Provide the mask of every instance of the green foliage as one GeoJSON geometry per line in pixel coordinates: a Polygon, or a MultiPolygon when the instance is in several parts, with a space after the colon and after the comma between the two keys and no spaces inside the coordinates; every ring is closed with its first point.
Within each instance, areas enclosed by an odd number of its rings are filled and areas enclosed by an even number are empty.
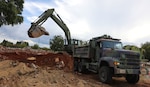
{"type": "Polygon", "coordinates": [[[144,52],[145,54],[145,50],[142,48],[136,47],[138,46],[131,45],[127,45],[123,47],[123,49],[136,51],[140,53],[140,59],[145,59],[144,52]]]}
{"type": "Polygon", "coordinates": [[[132,45],[127,45],[123,47],[124,49],[129,50],[138,51],[139,52],[140,51],[139,47],[132,45]]]}
{"type": "Polygon", "coordinates": [[[1,44],[3,46],[9,47],[13,47],[13,43],[9,41],[5,40],[3,40],[1,44]]]}
{"type": "Polygon", "coordinates": [[[5,25],[10,25],[11,24],[12,25],[17,24],[21,24],[23,21],[22,10],[23,12],[23,6],[24,0],[0,0],[0,26],[5,25]]]}
{"type": "Polygon", "coordinates": [[[64,41],[62,36],[60,35],[56,36],[54,36],[54,37],[50,42],[50,46],[51,50],[56,51],[62,51],[64,48],[64,41]]]}
{"type": "Polygon", "coordinates": [[[142,44],[141,48],[145,50],[143,50],[144,52],[145,58],[149,60],[150,60],[150,42],[145,42],[147,43],[142,44]]]}
{"type": "Polygon", "coordinates": [[[42,47],[44,48],[39,48],[43,50],[49,51],[50,49],[46,47],[42,47]]]}
{"type": "Polygon", "coordinates": [[[17,44],[13,44],[12,42],[5,40],[3,40],[0,44],[1,45],[6,47],[10,47],[21,48],[28,47],[29,45],[29,43],[27,42],[19,41],[15,43],[17,44]]]}
{"type": "Polygon", "coordinates": [[[20,48],[28,47],[29,46],[28,42],[18,41],[17,41],[15,45],[15,47],[20,48]]]}
{"type": "MultiPolygon", "coordinates": [[[[16,44],[13,44],[12,42],[5,40],[3,40],[0,44],[1,45],[7,47],[18,48],[22,48],[29,47],[29,43],[27,42],[21,41],[17,41],[16,44]]],[[[38,44],[34,44],[34,45],[30,47],[33,49],[39,49],[46,50],[47,51],[51,49],[44,47],[43,48],[39,47],[39,45],[38,44]]]]}
{"type": "Polygon", "coordinates": [[[30,47],[33,49],[39,49],[40,48],[38,44],[33,44],[35,45],[30,47]]]}

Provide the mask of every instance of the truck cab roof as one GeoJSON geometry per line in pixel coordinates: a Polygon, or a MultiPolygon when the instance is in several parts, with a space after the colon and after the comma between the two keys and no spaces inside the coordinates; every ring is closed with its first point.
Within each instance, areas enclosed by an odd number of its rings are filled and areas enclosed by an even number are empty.
{"type": "Polygon", "coordinates": [[[91,39],[94,40],[98,42],[101,41],[120,41],[122,39],[118,39],[109,37],[105,37],[99,36],[101,37],[96,37],[91,39]]]}

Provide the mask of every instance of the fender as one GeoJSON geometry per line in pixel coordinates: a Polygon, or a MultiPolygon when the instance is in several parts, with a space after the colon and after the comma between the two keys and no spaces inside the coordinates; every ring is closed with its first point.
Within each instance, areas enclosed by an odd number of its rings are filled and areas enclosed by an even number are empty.
{"type": "Polygon", "coordinates": [[[100,67],[104,65],[104,66],[115,67],[113,63],[114,63],[114,58],[110,57],[101,57],[99,61],[99,66],[97,67],[100,67]]]}

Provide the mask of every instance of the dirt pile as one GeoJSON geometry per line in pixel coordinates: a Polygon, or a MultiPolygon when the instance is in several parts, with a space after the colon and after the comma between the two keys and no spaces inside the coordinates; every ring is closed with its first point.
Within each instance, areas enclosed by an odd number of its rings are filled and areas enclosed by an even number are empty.
{"type": "MultiPolygon", "coordinates": [[[[9,48],[0,46],[0,87],[40,87],[62,87],[62,85],[65,85],[64,80],[64,74],[66,71],[70,71],[69,72],[73,70],[73,59],[69,54],[65,53],[56,53],[49,51],[39,50],[35,50],[28,48],[22,48],[24,49],[16,48],[9,48]],[[60,84],[57,83],[59,82],[60,84]],[[56,72],[57,71],[59,72],[56,72]]],[[[71,76],[67,77],[68,78],[71,76]]],[[[70,79],[72,79],[71,77],[70,79]]]]}
{"type": "Polygon", "coordinates": [[[35,50],[28,48],[18,49],[20,48],[8,48],[0,46],[0,87],[134,87],[149,87],[150,83],[150,79],[149,78],[145,78],[145,76],[141,76],[140,82],[134,85],[130,84],[128,84],[124,78],[113,78],[113,83],[110,85],[99,82],[99,78],[98,78],[97,74],[90,73],[88,74],[84,74],[76,73],[72,72],[73,68],[73,58],[69,55],[66,53],[56,53],[49,51],[39,50],[35,50]]]}
{"type": "Polygon", "coordinates": [[[57,65],[59,61],[60,62],[61,63],[59,64],[64,63],[63,67],[65,70],[69,70],[69,71],[73,69],[73,59],[69,54],[65,53],[56,53],[49,51],[39,50],[35,50],[28,48],[21,49],[17,48],[12,48],[0,47],[0,60],[16,60],[20,62],[29,63],[33,63],[39,66],[49,66],[51,67],[56,66],[56,61],[54,60],[59,59],[59,60],[58,62],[57,60],[57,65]],[[35,59],[30,59],[33,58],[35,59]]]}
{"type": "MultiPolygon", "coordinates": [[[[0,87],[89,87],[93,86],[96,87],[100,86],[97,84],[93,84],[90,82],[82,80],[84,79],[79,79],[76,75],[70,72],[66,72],[63,70],[58,69],[50,67],[39,67],[35,68],[34,66],[30,67],[25,63],[21,62],[17,62],[12,60],[3,60],[5,61],[0,61],[0,87]]],[[[36,64],[35,66],[37,66],[36,64]]]]}

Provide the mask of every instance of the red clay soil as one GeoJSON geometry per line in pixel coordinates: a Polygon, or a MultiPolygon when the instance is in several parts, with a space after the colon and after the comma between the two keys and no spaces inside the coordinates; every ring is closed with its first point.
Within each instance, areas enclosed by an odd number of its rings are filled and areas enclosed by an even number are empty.
{"type": "MultiPolygon", "coordinates": [[[[15,49],[9,48],[9,52],[7,47],[6,49],[5,47],[5,50],[1,50],[0,51],[0,59],[9,60],[15,60],[26,63],[33,63],[39,66],[51,66],[51,67],[56,65],[55,60],[57,58],[59,58],[59,60],[64,62],[65,66],[64,68],[70,70],[74,69],[73,68],[73,59],[69,54],[65,53],[56,53],[48,51],[37,51],[36,49],[36,51],[32,49],[28,50],[30,49],[15,49]],[[35,61],[26,59],[30,57],[35,57],[36,59],[35,61]]],[[[2,49],[2,47],[0,48],[2,49]]]]}
{"type": "MultiPolygon", "coordinates": [[[[87,74],[73,73],[68,72],[64,72],[64,70],[67,71],[73,70],[73,58],[69,55],[66,53],[56,53],[49,51],[39,50],[35,50],[28,48],[19,49],[17,48],[8,48],[0,46],[0,87],[150,87],[150,78],[148,78],[145,76],[141,76],[140,80],[137,84],[133,85],[132,84],[128,84],[124,78],[113,78],[113,83],[110,85],[101,83],[98,78],[96,74],[91,73],[87,74]],[[64,62],[65,66],[62,70],[55,68],[54,69],[51,67],[56,67],[56,62],[55,62],[59,57],[59,60],[64,62]],[[28,63],[35,63],[38,68],[29,67],[28,68],[28,63]],[[20,61],[16,66],[12,65],[14,61],[10,61],[13,60],[20,61]],[[37,59],[35,60],[29,60],[29,58],[33,58],[32,57],[37,59]],[[1,61],[4,60],[6,61],[1,61]]],[[[29,65],[33,65],[31,64],[29,64],[29,65]]]]}

